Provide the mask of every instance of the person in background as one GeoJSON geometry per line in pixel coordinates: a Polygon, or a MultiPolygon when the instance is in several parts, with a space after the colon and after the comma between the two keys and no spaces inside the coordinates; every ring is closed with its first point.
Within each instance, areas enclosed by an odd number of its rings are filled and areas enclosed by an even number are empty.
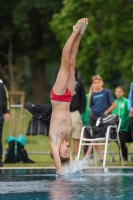
{"type": "Polygon", "coordinates": [[[119,133],[121,145],[122,153],[124,160],[127,161],[128,159],[128,150],[126,146],[126,142],[130,142],[132,140],[131,135],[129,129],[129,115],[128,106],[128,102],[127,98],[124,97],[124,90],[122,86],[117,86],[115,90],[115,94],[117,98],[115,101],[116,106],[115,109],[112,110],[111,114],[116,114],[121,118],[121,122],[120,131],[119,133]]]}
{"type": "Polygon", "coordinates": [[[2,80],[0,78],[0,167],[3,167],[2,158],[3,151],[2,140],[2,136],[4,121],[7,121],[8,120],[10,115],[9,114],[9,108],[10,110],[9,101],[9,97],[7,89],[5,85],[4,85],[2,80]]]}
{"type": "Polygon", "coordinates": [[[86,106],[84,111],[81,116],[82,118],[82,122],[84,126],[89,126],[90,124],[89,114],[90,106],[90,100],[91,96],[94,91],[93,87],[91,84],[88,94],[86,94],[86,106]]]}
{"type": "Polygon", "coordinates": [[[79,147],[79,143],[81,132],[83,126],[81,116],[85,109],[86,103],[86,98],[84,85],[82,81],[78,78],[78,74],[77,67],[75,71],[75,76],[76,84],[75,89],[73,94],[72,99],[70,106],[70,109],[72,121],[72,136],[71,136],[74,140],[74,151],[76,156],[77,156],[79,147]]]}
{"type": "MultiPolygon", "coordinates": [[[[114,99],[112,94],[110,90],[105,88],[103,88],[103,84],[104,84],[102,79],[103,78],[98,75],[97,75],[92,78],[92,84],[95,89],[96,90],[92,93],[90,101],[90,125],[92,128],[96,126],[96,122],[99,117],[101,116],[105,116],[111,113],[111,112],[115,107],[114,99]]],[[[97,145],[96,148],[100,158],[100,162],[103,162],[102,151],[101,145],[97,145]]],[[[90,156],[88,155],[92,154],[92,150],[93,146],[91,145],[90,145],[86,154],[85,157],[90,156]]],[[[97,132],[93,131],[93,136],[96,137],[96,133],[97,132]]]]}
{"type": "MultiPolygon", "coordinates": [[[[91,84],[88,94],[86,94],[86,106],[84,111],[81,116],[82,118],[83,127],[84,126],[89,126],[90,124],[89,113],[90,107],[89,109],[90,103],[90,99],[92,94],[94,90],[93,91],[93,87],[91,84]]],[[[83,131],[85,131],[85,138],[90,138],[91,137],[87,128],[83,131]]],[[[88,145],[84,145],[84,155],[85,155],[88,149],[88,145]]]]}
{"type": "Polygon", "coordinates": [[[52,112],[50,124],[50,129],[49,134],[51,153],[51,157],[53,158],[57,173],[62,175],[62,161],[65,162],[71,163],[72,159],[69,142],[71,134],[72,124],[72,122],[70,110],[70,102],[71,102],[75,87],[75,75],[76,57],[78,49],[82,36],[84,33],[88,24],[88,19],[86,18],[81,18],[73,27],[73,28],[72,32],[65,45],[62,51],[61,64],[55,83],[50,93],[50,97],[52,106],[52,112]]]}
{"type": "MultiPolygon", "coordinates": [[[[133,81],[130,86],[130,89],[128,97],[128,105],[130,120],[130,128],[132,136],[133,138],[133,81]]],[[[133,67],[132,65],[132,69],[133,71],[133,67]]]]}

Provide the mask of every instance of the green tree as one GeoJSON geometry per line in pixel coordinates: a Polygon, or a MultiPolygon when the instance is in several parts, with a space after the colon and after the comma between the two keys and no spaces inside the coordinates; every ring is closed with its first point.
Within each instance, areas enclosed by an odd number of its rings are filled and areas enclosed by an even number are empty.
{"type": "MultiPolygon", "coordinates": [[[[16,0],[11,1],[7,0],[6,2],[1,0],[1,5],[5,5],[1,8],[0,17],[1,21],[0,22],[0,34],[1,40],[0,45],[1,55],[1,63],[2,69],[6,65],[8,65],[9,69],[11,68],[12,73],[9,74],[10,86],[11,89],[15,90],[16,88],[11,85],[16,84],[16,76],[14,69],[17,68],[17,73],[23,73],[24,67],[20,69],[21,65],[22,56],[26,62],[25,67],[29,63],[32,76],[32,80],[34,93],[34,103],[44,103],[45,99],[46,81],[45,83],[46,77],[45,70],[47,63],[49,65],[58,60],[60,54],[60,50],[58,46],[58,42],[56,40],[54,35],[50,29],[49,25],[49,21],[51,20],[53,14],[59,11],[62,5],[61,0],[57,1],[37,0],[28,0],[30,1],[25,0],[15,1],[16,0]],[[10,54],[10,64],[8,59],[7,59],[10,54]],[[16,63],[19,63],[19,66],[15,67],[16,63]],[[5,55],[6,61],[2,56],[5,55]],[[10,51],[8,50],[10,47],[10,51]]],[[[26,84],[31,80],[24,80],[26,84]]]]}
{"type": "Polygon", "coordinates": [[[84,17],[88,17],[89,21],[89,26],[82,40],[79,52],[77,58],[77,64],[83,76],[86,83],[90,83],[91,77],[96,74],[98,74],[102,76],[106,84],[109,88],[114,87],[119,84],[124,85],[127,92],[129,88],[129,85],[132,80],[131,66],[133,62],[133,49],[132,47],[133,39],[132,35],[133,31],[133,0],[119,0],[115,1],[109,0],[108,1],[102,0],[63,0],[63,7],[60,12],[53,15],[53,18],[51,23],[51,27],[56,34],[57,38],[63,47],[64,42],[70,33],[73,25],[80,18],[84,17]]]}

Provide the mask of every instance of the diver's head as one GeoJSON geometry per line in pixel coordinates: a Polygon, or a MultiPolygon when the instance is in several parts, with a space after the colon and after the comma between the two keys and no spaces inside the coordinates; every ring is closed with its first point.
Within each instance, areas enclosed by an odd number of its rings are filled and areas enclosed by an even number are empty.
{"type": "Polygon", "coordinates": [[[64,141],[63,143],[62,141],[62,143],[59,150],[60,157],[62,162],[64,161],[68,161],[70,157],[70,149],[69,142],[64,141]]]}
{"type": "MultiPolygon", "coordinates": [[[[70,157],[70,150],[69,143],[65,141],[63,141],[60,147],[59,152],[60,157],[61,161],[61,162],[65,162],[69,161],[70,157]]],[[[51,151],[50,155],[52,159],[54,159],[53,156],[52,152],[51,151]]]]}

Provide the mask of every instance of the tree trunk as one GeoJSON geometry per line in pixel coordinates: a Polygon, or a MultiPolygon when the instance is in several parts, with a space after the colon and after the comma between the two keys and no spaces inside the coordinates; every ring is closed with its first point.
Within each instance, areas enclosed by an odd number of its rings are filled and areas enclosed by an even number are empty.
{"type": "Polygon", "coordinates": [[[10,34],[8,38],[9,39],[9,43],[8,54],[8,59],[9,73],[10,86],[10,90],[13,91],[15,90],[15,86],[14,73],[13,65],[12,60],[13,54],[12,53],[13,49],[12,51],[13,47],[12,41],[12,37],[10,34]]]}
{"type": "Polygon", "coordinates": [[[44,64],[40,62],[40,63],[37,64],[33,66],[32,67],[31,71],[32,71],[33,89],[34,103],[36,104],[40,103],[44,103],[45,101],[45,83],[46,85],[45,78],[45,69],[44,64]]]}

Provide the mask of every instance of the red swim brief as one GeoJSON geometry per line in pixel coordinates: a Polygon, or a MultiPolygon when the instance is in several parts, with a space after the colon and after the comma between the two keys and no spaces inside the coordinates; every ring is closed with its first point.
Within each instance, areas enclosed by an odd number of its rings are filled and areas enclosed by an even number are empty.
{"type": "Polygon", "coordinates": [[[72,98],[72,96],[71,91],[67,88],[66,87],[66,92],[64,94],[60,95],[58,95],[54,94],[53,88],[50,93],[50,98],[51,100],[60,101],[67,102],[71,102],[72,98]]]}

